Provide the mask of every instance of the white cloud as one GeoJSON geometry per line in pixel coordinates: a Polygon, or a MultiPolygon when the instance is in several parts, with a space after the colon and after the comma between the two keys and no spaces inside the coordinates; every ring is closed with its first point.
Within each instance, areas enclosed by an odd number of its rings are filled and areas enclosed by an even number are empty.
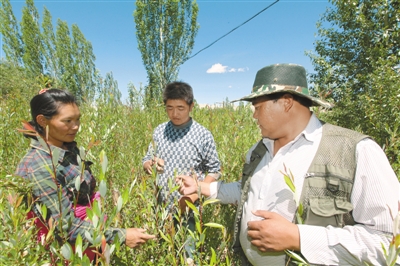
{"type": "Polygon", "coordinates": [[[233,68],[226,66],[221,65],[223,64],[217,63],[213,65],[205,72],[208,73],[218,73],[235,72],[244,72],[249,69],[247,68],[233,68]]]}
{"type": "Polygon", "coordinates": [[[212,67],[205,72],[210,73],[225,73],[226,71],[227,66],[223,66],[222,64],[218,63],[213,65],[212,66],[212,67]]]}

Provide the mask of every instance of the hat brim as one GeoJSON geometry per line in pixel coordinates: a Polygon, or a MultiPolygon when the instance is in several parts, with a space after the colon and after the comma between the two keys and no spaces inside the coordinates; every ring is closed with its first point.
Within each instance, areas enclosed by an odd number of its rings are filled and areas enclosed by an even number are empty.
{"type": "Polygon", "coordinates": [[[262,96],[267,95],[284,92],[295,94],[301,97],[307,98],[311,100],[313,104],[312,106],[320,106],[325,108],[330,109],[334,107],[334,104],[318,98],[300,93],[295,90],[291,89],[285,89],[280,86],[278,86],[282,88],[275,90],[270,90],[258,92],[255,92],[248,95],[239,99],[231,101],[231,103],[237,102],[240,101],[252,101],[257,98],[262,96]]]}

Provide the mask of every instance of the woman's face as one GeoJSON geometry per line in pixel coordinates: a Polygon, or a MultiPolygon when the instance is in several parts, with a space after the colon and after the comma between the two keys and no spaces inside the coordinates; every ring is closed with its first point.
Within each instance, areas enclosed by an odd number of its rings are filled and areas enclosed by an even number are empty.
{"type": "Polygon", "coordinates": [[[61,104],[58,109],[58,114],[54,115],[51,119],[45,119],[48,127],[48,143],[61,148],[63,147],[64,142],[70,142],[74,141],[76,135],[79,129],[80,123],[80,117],[81,115],[78,106],[75,104],[61,104]]]}

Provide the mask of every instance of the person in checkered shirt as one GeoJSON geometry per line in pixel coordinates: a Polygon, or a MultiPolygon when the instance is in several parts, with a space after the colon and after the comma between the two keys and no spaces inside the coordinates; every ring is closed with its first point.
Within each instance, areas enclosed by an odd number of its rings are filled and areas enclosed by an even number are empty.
{"type": "MultiPolygon", "coordinates": [[[[167,114],[170,120],[157,126],[153,133],[153,139],[149,145],[147,153],[142,160],[144,171],[150,175],[155,167],[157,171],[156,184],[158,188],[158,202],[165,205],[171,214],[176,212],[175,203],[178,202],[183,214],[186,209],[186,200],[195,203],[199,196],[196,193],[182,197],[178,191],[170,192],[170,183],[175,181],[175,175],[180,174],[186,174],[208,183],[216,181],[220,176],[220,163],[214,139],[210,131],[195,121],[190,115],[194,105],[194,101],[193,90],[189,84],[182,82],[172,82],[166,86],[163,92],[163,99],[167,114]]],[[[194,220],[189,217],[189,228],[194,232],[194,220]]]]}

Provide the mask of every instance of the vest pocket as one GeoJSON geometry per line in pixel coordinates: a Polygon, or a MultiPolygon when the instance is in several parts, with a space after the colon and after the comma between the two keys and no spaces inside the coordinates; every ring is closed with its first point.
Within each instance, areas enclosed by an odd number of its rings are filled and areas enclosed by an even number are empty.
{"type": "Polygon", "coordinates": [[[310,205],[307,211],[307,219],[306,224],[311,225],[316,225],[325,227],[329,225],[336,227],[343,227],[344,225],[343,216],[348,213],[353,209],[352,204],[343,199],[337,198],[310,198],[310,205]]]}

